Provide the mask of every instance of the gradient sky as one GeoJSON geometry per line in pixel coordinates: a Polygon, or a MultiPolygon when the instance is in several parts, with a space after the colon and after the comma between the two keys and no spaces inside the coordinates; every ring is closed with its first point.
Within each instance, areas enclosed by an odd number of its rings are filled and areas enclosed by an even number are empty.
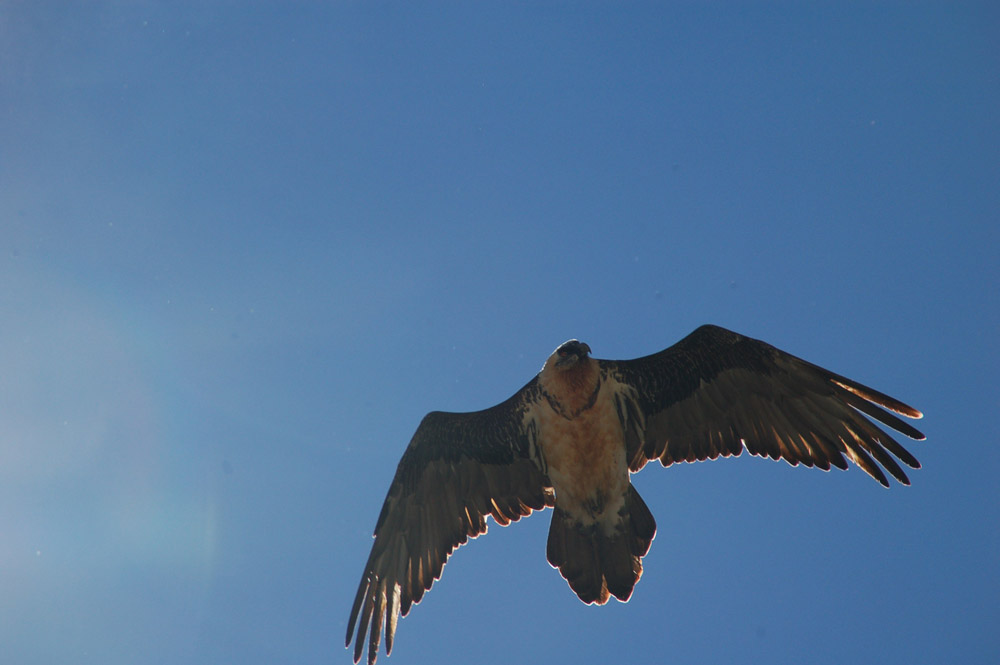
{"type": "Polygon", "coordinates": [[[499,528],[458,551],[435,588],[400,625],[390,663],[640,662],[699,663],[995,663],[1000,661],[1000,389],[1000,49],[1000,13],[994,3],[456,3],[26,2],[0,1],[0,651],[15,664],[350,663],[342,638],[378,511],[401,453],[426,411],[484,409],[520,389],[559,342],[578,336],[606,359],[654,353],[706,322],[727,326],[878,388],[923,410],[927,441],[908,445],[924,465],[908,488],[885,490],[858,469],[825,473],[752,458],[647,469],[633,478],[660,527],[630,603],[585,607],[544,559],[548,513],[499,528]]]}

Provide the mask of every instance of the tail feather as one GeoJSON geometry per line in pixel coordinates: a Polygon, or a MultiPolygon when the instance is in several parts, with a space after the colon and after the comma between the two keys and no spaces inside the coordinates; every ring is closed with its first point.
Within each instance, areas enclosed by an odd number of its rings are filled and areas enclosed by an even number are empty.
{"type": "Polygon", "coordinates": [[[593,526],[585,527],[560,508],[556,506],[551,522],[547,545],[547,558],[550,564],[557,568],[583,602],[603,604],[608,601],[609,593],[607,587],[604,583],[597,550],[594,546],[596,530],[593,526]]]}
{"type": "Polygon", "coordinates": [[[553,514],[547,545],[547,557],[550,564],[557,568],[583,603],[605,604],[612,595],[624,602],[628,600],[642,573],[641,559],[648,551],[655,533],[655,521],[644,501],[630,484],[624,506],[617,516],[618,521],[612,533],[608,535],[600,523],[584,525],[557,506],[553,514]]]}
{"type": "Polygon", "coordinates": [[[632,537],[630,541],[630,550],[632,554],[640,558],[648,552],[656,531],[655,519],[644,501],[632,485],[630,483],[626,503],[626,509],[629,515],[628,521],[632,537]]]}
{"type": "Polygon", "coordinates": [[[601,566],[605,584],[610,594],[623,601],[628,600],[635,585],[641,577],[642,567],[640,557],[631,554],[629,545],[630,539],[624,534],[617,534],[612,538],[600,538],[598,544],[601,566]]]}

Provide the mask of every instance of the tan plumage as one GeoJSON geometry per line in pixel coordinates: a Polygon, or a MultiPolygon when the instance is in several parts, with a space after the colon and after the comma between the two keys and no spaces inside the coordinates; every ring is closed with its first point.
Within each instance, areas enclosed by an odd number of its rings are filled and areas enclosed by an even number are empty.
{"type": "Polygon", "coordinates": [[[387,654],[391,652],[399,614],[405,615],[440,576],[444,563],[455,548],[486,531],[487,515],[504,526],[542,508],[554,507],[546,554],[584,603],[605,603],[612,595],[624,602],[630,597],[655,532],[655,521],[628,478],[654,458],[664,465],[739,455],[744,448],[754,455],[822,468],[847,468],[849,459],[888,488],[883,468],[904,485],[910,482],[896,460],[917,469],[918,461],[865,415],[916,440],[924,436],[889,410],[912,419],[923,417],[918,411],[886,395],[757,341],[715,326],[702,326],[672,347],[651,356],[625,361],[595,360],[588,346],[572,339],[553,352],[540,373],[507,401],[482,411],[467,413],[432,412],[423,419],[400,462],[375,528],[375,540],[351,610],[345,643],[355,642],[354,661],[359,662],[367,642],[369,664],[374,664],[384,628],[387,654]]]}

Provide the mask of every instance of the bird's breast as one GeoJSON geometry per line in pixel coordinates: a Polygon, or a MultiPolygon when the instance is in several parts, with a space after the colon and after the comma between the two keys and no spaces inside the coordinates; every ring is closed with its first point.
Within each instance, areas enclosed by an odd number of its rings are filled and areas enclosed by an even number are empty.
{"type": "Polygon", "coordinates": [[[542,409],[539,420],[539,441],[546,461],[549,477],[556,492],[556,505],[585,523],[591,523],[610,511],[615,515],[621,506],[629,482],[622,427],[609,389],[601,388],[591,407],[569,418],[555,408],[549,405],[542,409]]]}

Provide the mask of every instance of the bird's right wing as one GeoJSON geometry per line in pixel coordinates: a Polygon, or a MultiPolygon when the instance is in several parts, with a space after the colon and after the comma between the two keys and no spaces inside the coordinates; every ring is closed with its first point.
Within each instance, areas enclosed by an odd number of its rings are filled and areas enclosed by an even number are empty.
{"type": "Polygon", "coordinates": [[[398,616],[405,615],[441,575],[443,565],[454,549],[487,530],[486,516],[491,516],[503,527],[535,511],[554,505],[554,494],[538,452],[536,426],[531,411],[538,397],[537,380],[533,380],[507,401],[483,411],[464,413],[430,412],[421,422],[399,464],[374,530],[375,539],[352,607],[346,635],[346,646],[355,641],[354,662],[359,661],[367,641],[369,665],[375,662],[384,625],[387,655],[391,652],[398,616]]]}

